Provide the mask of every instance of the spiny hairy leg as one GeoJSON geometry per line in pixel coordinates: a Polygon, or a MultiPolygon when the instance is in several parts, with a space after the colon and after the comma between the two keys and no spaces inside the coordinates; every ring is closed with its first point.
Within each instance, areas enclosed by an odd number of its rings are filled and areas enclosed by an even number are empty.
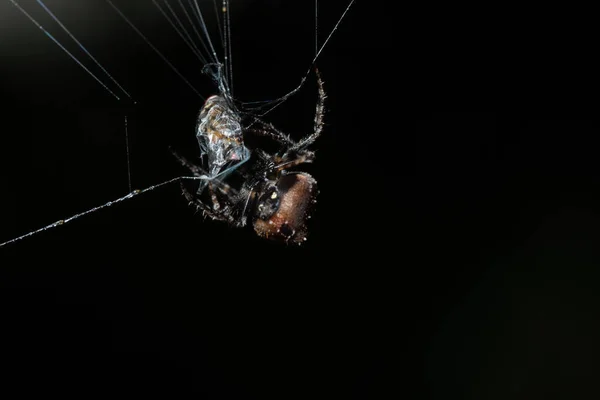
{"type": "Polygon", "coordinates": [[[318,86],[319,98],[317,102],[315,113],[314,129],[313,133],[301,140],[295,145],[290,149],[296,151],[301,150],[306,148],[315,142],[321,134],[324,126],[325,104],[326,94],[324,89],[324,85],[319,70],[315,69],[317,80],[318,86]]]}

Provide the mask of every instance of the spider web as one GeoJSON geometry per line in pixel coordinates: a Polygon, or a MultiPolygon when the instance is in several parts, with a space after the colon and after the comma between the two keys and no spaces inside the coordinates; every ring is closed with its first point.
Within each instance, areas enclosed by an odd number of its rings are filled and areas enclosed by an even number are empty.
{"type": "MultiPolygon", "coordinates": [[[[53,60],[46,73],[32,80],[50,93],[64,89],[70,73],[85,74],[89,78],[77,80],[77,85],[84,86],[77,97],[57,98],[22,92],[16,102],[27,100],[45,109],[41,121],[31,122],[32,129],[40,131],[51,122],[69,129],[70,135],[48,134],[62,146],[64,152],[78,154],[73,162],[92,167],[59,182],[61,190],[57,190],[56,178],[65,165],[53,165],[48,182],[32,168],[31,175],[45,197],[52,197],[57,192],[56,200],[43,200],[41,204],[61,203],[56,213],[69,216],[40,227],[33,226],[15,237],[4,237],[0,247],[28,238],[154,190],[168,186],[176,181],[199,179],[181,175],[153,162],[155,152],[165,152],[169,145],[196,148],[189,140],[171,137],[152,144],[155,151],[144,150],[142,155],[136,147],[143,137],[147,126],[140,122],[139,114],[143,115],[164,113],[170,107],[169,100],[179,97],[174,107],[189,104],[180,111],[195,117],[203,96],[214,92],[207,79],[198,72],[204,63],[227,59],[231,62],[231,40],[237,41],[235,27],[228,18],[229,14],[240,15],[250,11],[248,6],[236,9],[232,3],[225,18],[215,18],[214,3],[202,12],[200,23],[184,32],[179,24],[193,18],[194,4],[187,8],[188,14],[179,12],[180,22],[173,18],[167,23],[168,11],[182,2],[154,2],[153,14],[138,15],[139,8],[126,3],[92,1],[71,9],[49,1],[11,1],[13,17],[32,22],[29,27],[38,30],[37,37],[29,45],[30,56],[48,51],[48,38],[59,46],[51,53],[53,60]],[[84,7],[93,7],[93,11],[101,12],[102,23],[120,27],[98,40],[91,29],[86,30],[80,16],[84,7]],[[99,144],[106,152],[100,156],[95,154],[90,162],[82,162],[86,157],[78,145],[82,141],[73,137],[85,129],[92,146],[99,144]],[[91,188],[92,198],[112,198],[70,215],[69,210],[77,209],[78,187],[91,188]],[[153,67],[144,86],[129,77],[133,71],[144,71],[146,59],[162,65],[160,69],[153,67]],[[114,190],[108,193],[100,193],[101,185],[93,184],[107,178],[106,169],[111,169],[111,178],[120,174],[122,185],[113,184],[114,190]],[[131,45],[134,41],[142,62],[123,68],[114,68],[121,57],[131,61],[131,45]],[[107,100],[97,94],[103,90],[111,102],[118,98],[121,105],[106,106],[107,100]],[[174,52],[169,46],[173,41],[164,38],[174,36],[180,40],[174,52]],[[86,103],[86,110],[102,110],[84,112],[89,118],[82,118],[80,102],[86,103]],[[221,47],[210,43],[208,36],[230,46],[221,47]],[[176,91],[164,90],[165,82],[178,86],[176,91]],[[156,106],[152,103],[165,93],[170,94],[156,106]],[[63,81],[60,89],[53,85],[53,81],[63,81]],[[189,61],[189,54],[198,59],[195,64],[189,61]],[[191,38],[195,35],[201,38],[205,38],[192,43],[191,38]],[[129,189],[125,194],[117,195],[124,187],[129,189]],[[161,21],[160,29],[155,28],[157,21],[161,21]],[[112,45],[103,47],[104,42],[112,45]]],[[[316,59],[354,2],[342,4],[335,25],[328,27],[329,35],[319,41],[312,25],[314,43],[304,43],[313,49],[313,59],[304,75],[301,70],[307,67],[306,53],[300,52],[293,63],[301,68],[286,67],[287,80],[276,85],[278,91],[266,92],[267,101],[260,103],[244,103],[250,107],[262,105],[263,113],[271,111],[297,91],[302,86],[316,59]],[[295,88],[281,97],[281,87],[295,88]],[[301,76],[299,87],[292,83],[301,76]]],[[[257,74],[257,69],[239,67],[235,71],[231,63],[225,66],[225,74],[230,86],[227,90],[233,90],[232,82],[242,82],[257,74]]],[[[263,51],[269,41],[263,37],[253,54],[265,59],[261,65],[282,66],[263,51]]],[[[193,130],[171,122],[164,130],[184,131],[192,139],[193,130]]],[[[37,225],[35,221],[42,220],[41,213],[32,210],[25,226],[37,225]]],[[[246,95],[256,89],[241,85],[239,98],[252,98],[246,95]]],[[[276,31],[287,23],[282,17],[275,26],[276,31]]],[[[284,3],[274,2],[277,9],[280,14],[285,7],[284,3]]],[[[44,153],[41,142],[34,158],[44,153]]],[[[306,25],[300,36],[309,37],[306,25]]],[[[31,209],[37,211],[41,207],[32,204],[31,209]]],[[[316,4],[307,9],[317,10],[316,4]]],[[[272,46],[281,49],[281,43],[272,46]]],[[[315,12],[315,20],[321,16],[315,12]]]]}

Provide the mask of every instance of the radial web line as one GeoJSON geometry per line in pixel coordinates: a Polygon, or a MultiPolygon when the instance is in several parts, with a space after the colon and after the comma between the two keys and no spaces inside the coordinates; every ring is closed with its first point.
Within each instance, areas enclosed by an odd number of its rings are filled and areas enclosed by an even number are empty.
{"type": "Polygon", "coordinates": [[[215,50],[211,40],[210,41],[210,36],[208,32],[207,26],[205,22],[197,0],[193,0],[196,12],[196,14],[200,21],[200,25],[206,38],[206,42],[210,45],[211,52],[212,50],[213,58],[214,62],[217,63],[218,61],[218,57],[215,50]]]}
{"type": "Polygon", "coordinates": [[[66,219],[60,220],[43,227],[7,241],[0,243],[0,248],[35,235],[50,229],[58,227],[66,224],[84,216],[125,201],[139,195],[180,180],[206,180],[210,178],[204,176],[180,176],[151,186],[141,190],[134,190],[124,196],[74,215],[66,219]]]}
{"type": "MultiPolygon", "coordinates": [[[[211,52],[206,44],[205,40],[203,40],[201,35],[189,14],[186,8],[183,4],[181,0],[178,1],[195,33],[198,38],[199,43],[201,44],[205,52],[205,56],[203,53],[205,60],[204,64],[207,64],[209,60],[214,63],[218,61],[213,54],[211,57],[211,52]]],[[[181,21],[178,16],[176,16],[183,30],[187,30],[186,29],[181,21]]],[[[201,19],[197,18],[199,26],[205,22],[201,19]]],[[[188,35],[193,43],[194,42],[190,35],[188,35]]],[[[209,43],[211,37],[207,36],[209,43]]],[[[171,12],[175,15],[178,15],[173,11],[171,12]]],[[[168,6],[167,0],[164,0],[167,4],[168,6]]],[[[191,6],[193,12],[193,7],[191,6]]],[[[170,10],[172,8],[169,6],[170,10]]]]}
{"type": "Polygon", "coordinates": [[[199,32],[196,27],[193,20],[190,15],[182,1],[183,0],[178,0],[178,2],[180,6],[184,12],[188,21],[196,35],[198,39],[198,40],[203,46],[206,51],[209,55],[210,58],[210,53],[208,49],[203,41],[199,32]]]}
{"type": "Polygon", "coordinates": [[[224,69],[225,81],[228,82],[229,78],[228,73],[229,75],[228,62],[229,62],[228,57],[228,42],[229,44],[228,38],[227,21],[226,12],[227,8],[226,0],[222,0],[221,12],[223,20],[223,59],[224,69]]]}
{"type": "Polygon", "coordinates": [[[232,61],[232,52],[231,29],[229,1],[224,0],[224,5],[223,9],[226,33],[227,41],[227,47],[225,55],[225,68],[228,69],[228,82],[230,93],[233,97],[233,88],[232,61]]]}
{"type": "MultiPolygon", "coordinates": [[[[179,27],[180,35],[184,34],[192,47],[198,51],[196,45],[184,24],[178,14],[173,8],[167,0],[162,0],[173,17],[173,21],[175,21],[179,27]]],[[[176,26],[173,22],[169,21],[174,28],[176,26]]],[[[185,13],[185,8],[184,11],[185,13]]],[[[164,16],[164,11],[163,14],[164,16]]]]}
{"type": "Polygon", "coordinates": [[[132,192],[131,169],[130,166],[131,166],[130,159],[129,146],[128,125],[128,120],[126,115],[125,117],[125,132],[126,146],[127,166],[128,177],[129,191],[132,192]]]}
{"type": "Polygon", "coordinates": [[[167,21],[182,39],[195,55],[199,58],[202,63],[205,63],[206,61],[201,55],[201,54],[195,43],[192,39],[184,25],[182,24],[181,20],[171,6],[167,1],[168,0],[163,0],[163,2],[169,11],[171,15],[171,17],[167,14],[163,8],[158,4],[156,0],[152,0],[153,3],[167,21]]]}
{"type": "Polygon", "coordinates": [[[47,7],[41,0],[36,0],[40,5],[59,25],[84,52],[89,56],[91,60],[95,62],[96,64],[107,76],[125,95],[131,99],[131,96],[119,83],[101,64],[86,48],[62,23],[47,7]]]}
{"type": "Polygon", "coordinates": [[[121,11],[120,9],[113,4],[111,0],[105,0],[121,17],[146,43],[147,45],[151,47],[160,58],[181,78],[200,98],[204,100],[204,96],[201,95],[194,87],[175,67],[139,30],[121,11]]]}
{"type": "Polygon", "coordinates": [[[243,103],[246,105],[251,104],[256,104],[267,103],[261,107],[272,104],[274,105],[268,109],[259,116],[262,117],[269,113],[283,103],[283,102],[296,93],[301,89],[309,75],[315,65],[318,58],[329,41],[352,6],[356,0],[352,0],[346,8],[325,41],[320,47],[307,70],[303,77],[302,77],[299,85],[294,89],[283,96],[279,98],[273,100],[250,102],[243,103]]]}
{"type": "Polygon", "coordinates": [[[318,53],[318,0],[315,0],[315,55],[319,54],[318,53]]]}
{"type": "Polygon", "coordinates": [[[152,0],[153,3],[172,27],[186,44],[190,49],[195,56],[199,59],[201,63],[206,64],[206,59],[202,55],[196,45],[183,25],[177,15],[169,4],[169,3],[165,1],[167,7],[173,16],[175,23],[166,13],[158,3],[154,0],[152,0]]]}
{"type": "Polygon", "coordinates": [[[57,45],[67,54],[82,68],[92,77],[109,93],[118,100],[121,98],[116,94],[106,85],[91,71],[84,65],[56,39],[39,23],[28,13],[14,0],[8,0],[20,11],[30,20],[43,32],[57,45]]]}
{"type": "MultiPolygon", "coordinates": [[[[212,44],[208,35],[207,29],[204,25],[204,21],[201,15],[199,15],[199,9],[196,4],[194,0],[187,0],[188,5],[196,21],[195,23],[190,19],[190,23],[193,27],[203,48],[208,56],[205,58],[210,59],[210,63],[217,63],[218,59],[216,58],[216,54],[210,50],[202,36],[204,33],[209,43],[209,45],[212,49],[212,44]],[[202,30],[201,34],[196,28],[197,25],[202,30]]],[[[182,8],[187,9],[181,4],[182,8]]],[[[179,0],[180,4],[181,0],[179,0]]]]}
{"type": "Polygon", "coordinates": [[[217,0],[213,0],[214,9],[215,13],[215,18],[217,25],[217,29],[219,33],[219,37],[221,44],[222,48],[224,45],[224,39],[222,33],[220,18],[220,13],[219,15],[218,9],[217,0]]]}

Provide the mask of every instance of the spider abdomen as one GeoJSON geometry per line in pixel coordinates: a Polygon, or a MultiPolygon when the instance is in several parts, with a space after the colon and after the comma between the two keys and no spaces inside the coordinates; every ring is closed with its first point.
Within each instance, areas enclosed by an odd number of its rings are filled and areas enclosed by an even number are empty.
{"type": "Polygon", "coordinates": [[[317,182],[312,176],[306,173],[294,173],[281,176],[277,183],[277,191],[264,193],[268,196],[260,196],[254,221],[255,232],[262,237],[300,244],[306,240],[308,230],[306,225],[317,195],[317,182]],[[265,213],[265,209],[272,209],[275,199],[278,208],[269,214],[265,213]],[[276,199],[272,196],[276,192],[276,199]]]}

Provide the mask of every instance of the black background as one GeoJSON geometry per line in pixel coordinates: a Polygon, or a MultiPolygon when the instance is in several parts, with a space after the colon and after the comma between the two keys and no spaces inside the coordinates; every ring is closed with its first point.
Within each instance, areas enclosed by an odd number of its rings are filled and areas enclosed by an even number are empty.
{"type": "MultiPolygon", "coordinates": [[[[357,1],[318,61],[328,95],[325,133],[316,146],[318,161],[306,169],[317,178],[321,192],[307,245],[299,248],[264,241],[248,229],[235,230],[193,214],[175,183],[0,249],[2,391],[84,397],[116,394],[208,398],[392,398],[398,394],[439,399],[573,398],[597,390],[599,256],[596,88],[592,84],[594,51],[588,10],[497,7],[410,7],[357,1]]],[[[128,192],[124,121],[127,115],[133,187],[142,188],[185,173],[170,156],[169,145],[190,158],[197,156],[193,127],[202,101],[103,1],[47,1],[48,5],[129,92],[138,104],[113,98],[8,2],[0,6],[1,72],[4,102],[1,146],[2,196],[0,242],[124,195],[128,192]]],[[[314,55],[314,9],[312,1],[251,1],[232,5],[234,92],[241,101],[277,98],[297,85],[314,55]]],[[[200,66],[149,2],[116,3],[205,97],[215,92],[200,66]]],[[[297,137],[311,131],[317,86],[312,77],[300,93],[269,115],[272,123],[297,137]]],[[[328,1],[318,9],[321,43],[348,4],[328,1]]],[[[65,44],[69,40],[33,0],[20,3],[65,44]]]]}

